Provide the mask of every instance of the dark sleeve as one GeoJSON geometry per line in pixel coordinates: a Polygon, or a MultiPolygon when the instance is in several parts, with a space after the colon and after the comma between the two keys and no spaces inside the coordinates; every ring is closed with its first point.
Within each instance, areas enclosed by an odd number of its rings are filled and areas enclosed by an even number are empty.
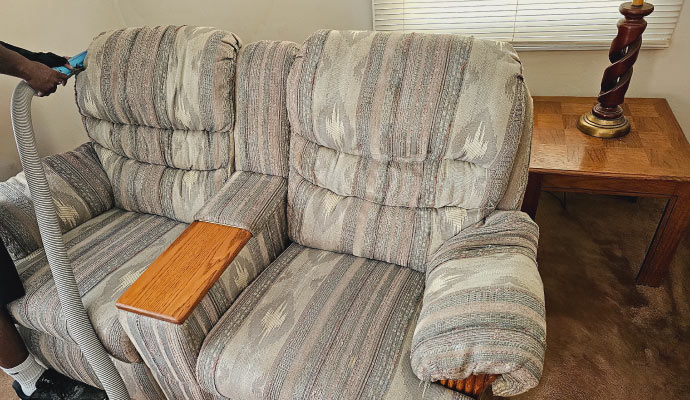
{"type": "Polygon", "coordinates": [[[65,58],[57,55],[51,52],[43,53],[45,52],[34,52],[20,48],[4,42],[0,41],[0,45],[1,45],[10,50],[14,51],[18,53],[24,57],[32,61],[36,61],[41,63],[51,68],[61,66],[67,63],[69,61],[65,58]]]}

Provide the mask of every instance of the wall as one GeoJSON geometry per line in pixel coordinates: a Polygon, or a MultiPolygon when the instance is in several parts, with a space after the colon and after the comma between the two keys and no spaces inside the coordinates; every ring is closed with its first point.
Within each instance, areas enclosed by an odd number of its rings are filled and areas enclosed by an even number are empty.
{"type": "MultiPolygon", "coordinates": [[[[34,51],[49,51],[67,56],[76,54],[87,47],[94,35],[102,31],[119,27],[121,23],[111,2],[86,0],[61,2],[55,1],[25,0],[7,0],[2,2],[2,12],[0,16],[0,40],[34,51]]],[[[56,93],[46,98],[34,99],[32,113],[39,151],[42,155],[46,155],[71,149],[87,140],[74,100],[73,80],[71,78],[66,87],[60,87],[56,93]]],[[[17,78],[0,75],[0,180],[3,180],[21,170],[16,148],[12,133],[10,117],[10,101],[12,91],[18,82],[17,78]]]]}
{"type": "MultiPolygon", "coordinates": [[[[166,24],[182,24],[214,26],[234,31],[246,42],[264,39],[292,40],[299,43],[314,30],[322,28],[371,30],[371,0],[255,0],[250,2],[238,0],[218,0],[192,1],[185,0],[151,1],[123,0],[69,0],[61,2],[49,2],[36,0],[4,1],[0,32],[0,39],[29,49],[51,51],[62,54],[75,54],[85,48],[93,36],[102,31],[127,26],[166,24]]],[[[672,45],[668,49],[643,51],[637,64],[629,92],[630,97],[667,97],[686,134],[690,137],[690,77],[686,70],[690,62],[690,6],[685,6],[672,45]]],[[[556,52],[524,52],[520,54],[525,67],[527,81],[533,95],[594,95],[597,91],[603,68],[608,64],[606,51],[560,51],[556,52]]],[[[74,103],[72,81],[52,96],[34,101],[33,113],[40,153],[44,155],[71,149],[87,140],[74,103]]],[[[9,105],[11,92],[17,82],[15,78],[0,76],[0,179],[5,179],[19,171],[20,167],[11,132],[9,105]]]]}

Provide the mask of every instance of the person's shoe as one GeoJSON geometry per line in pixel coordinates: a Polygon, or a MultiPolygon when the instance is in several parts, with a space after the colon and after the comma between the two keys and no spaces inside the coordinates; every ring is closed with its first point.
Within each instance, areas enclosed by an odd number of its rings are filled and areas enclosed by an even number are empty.
{"type": "Polygon", "coordinates": [[[36,391],[29,396],[25,395],[19,383],[15,381],[13,387],[19,398],[23,400],[106,400],[107,397],[104,391],[90,386],[86,384],[69,378],[51,369],[47,369],[41,376],[36,384],[36,391]]]}

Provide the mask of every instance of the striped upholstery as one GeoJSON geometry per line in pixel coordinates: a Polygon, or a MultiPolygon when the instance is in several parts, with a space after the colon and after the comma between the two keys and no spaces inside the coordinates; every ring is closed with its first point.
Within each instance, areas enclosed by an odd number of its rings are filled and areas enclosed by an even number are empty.
{"type": "Polygon", "coordinates": [[[106,171],[112,183],[115,200],[117,206],[126,210],[149,213],[168,217],[183,222],[193,222],[195,213],[223,186],[229,175],[229,170],[225,168],[205,171],[170,168],[159,165],[139,162],[116,154],[108,149],[95,144],[96,149],[106,171]]]}
{"type": "Polygon", "coordinates": [[[267,223],[272,223],[276,218],[286,222],[286,202],[287,186],[285,178],[257,173],[236,171],[220,192],[195,216],[197,220],[246,229],[253,234],[257,234],[263,230],[267,223]]]}
{"type": "Polygon", "coordinates": [[[285,100],[287,76],[297,52],[297,44],[290,42],[261,41],[248,44],[241,48],[237,63],[236,91],[237,107],[236,123],[234,131],[237,170],[287,177],[288,173],[289,127],[285,100]]]}
{"type": "MultiPolygon", "coordinates": [[[[137,362],[141,359],[118,321],[115,305],[116,300],[138,277],[148,266],[184,229],[185,225],[163,217],[123,211],[115,208],[92,219],[65,234],[64,238],[72,264],[79,289],[83,297],[83,301],[98,336],[108,351],[117,359],[128,362],[137,362]]],[[[72,342],[65,317],[61,309],[53,279],[43,250],[41,249],[18,261],[16,265],[27,294],[8,305],[8,309],[18,324],[72,342]]]]}
{"type": "Polygon", "coordinates": [[[515,158],[506,191],[497,206],[496,210],[520,210],[522,205],[524,195],[528,181],[528,174],[530,159],[531,145],[533,122],[533,104],[531,96],[526,103],[525,120],[523,124],[521,136],[516,153],[515,158]]]}
{"type": "MultiPolygon", "coordinates": [[[[46,157],[43,161],[47,179],[53,194],[58,218],[63,232],[70,230],[113,207],[113,196],[108,179],[100,164],[91,144],[85,144],[72,151],[46,157]]],[[[22,172],[4,182],[0,182],[0,234],[10,254],[14,260],[22,259],[43,246],[41,239],[32,202],[24,173],[22,172]]]]}
{"type": "Polygon", "coordinates": [[[410,342],[424,284],[424,275],[410,269],[372,260],[308,248],[293,244],[244,291],[208,336],[202,347],[196,374],[203,387],[211,393],[224,398],[253,399],[358,398],[387,399],[462,399],[462,395],[435,384],[422,385],[412,372],[409,361],[410,342]]]}
{"type": "Polygon", "coordinates": [[[197,382],[195,371],[198,355],[205,337],[238,296],[287,246],[287,228],[284,216],[284,201],[282,218],[267,218],[262,229],[255,231],[252,237],[183,324],[178,325],[122,311],[120,313],[120,321],[159,383],[168,399],[182,398],[199,400],[213,398],[210,394],[200,388],[197,382]]]}
{"type": "Polygon", "coordinates": [[[447,240],[480,220],[497,208],[507,188],[521,135],[530,129],[525,127],[530,98],[522,79],[520,62],[510,45],[455,35],[439,35],[357,32],[319,31],[306,40],[290,73],[288,84],[287,107],[292,130],[288,206],[290,238],[303,245],[385,261],[423,271],[429,256],[447,240]]]}
{"type": "Polygon", "coordinates": [[[546,345],[546,329],[543,287],[536,265],[538,227],[526,214],[512,211],[499,211],[490,215],[478,226],[468,229],[445,243],[433,256],[428,266],[423,304],[412,341],[411,364],[417,376],[426,381],[435,381],[443,379],[463,379],[473,373],[500,374],[499,378],[492,384],[494,394],[504,396],[519,394],[537,385],[541,375],[546,345]]]}
{"type": "MultiPolygon", "coordinates": [[[[41,332],[19,326],[18,328],[30,352],[38,357],[43,363],[68,376],[96,387],[102,387],[98,379],[79,348],[72,341],[65,341],[41,332]]],[[[127,389],[131,398],[137,400],[159,400],[165,398],[146,365],[141,362],[135,363],[126,363],[113,358],[116,369],[127,383],[127,389]]]]}
{"type": "Polygon", "coordinates": [[[195,213],[220,189],[234,168],[232,129],[234,124],[234,89],[235,59],[241,42],[234,34],[211,28],[164,26],[160,27],[128,28],[101,34],[89,45],[85,71],[78,75],[76,85],[77,103],[89,136],[96,142],[95,148],[112,185],[116,205],[127,210],[157,214],[185,222],[191,222],[195,213]]]}

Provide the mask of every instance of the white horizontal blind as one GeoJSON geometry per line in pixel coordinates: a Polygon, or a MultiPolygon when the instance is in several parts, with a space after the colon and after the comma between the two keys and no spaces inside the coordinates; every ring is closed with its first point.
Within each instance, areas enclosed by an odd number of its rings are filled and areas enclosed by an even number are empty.
{"type": "MultiPolygon", "coordinates": [[[[405,32],[420,31],[440,33],[457,33],[510,42],[518,49],[526,50],[545,49],[592,49],[609,48],[611,41],[617,32],[616,22],[623,17],[618,10],[622,1],[594,0],[444,0],[373,0],[374,29],[378,31],[400,31],[405,32]]],[[[646,18],[648,25],[643,37],[643,48],[662,48],[668,46],[684,0],[654,0],[655,11],[646,18]]]]}

